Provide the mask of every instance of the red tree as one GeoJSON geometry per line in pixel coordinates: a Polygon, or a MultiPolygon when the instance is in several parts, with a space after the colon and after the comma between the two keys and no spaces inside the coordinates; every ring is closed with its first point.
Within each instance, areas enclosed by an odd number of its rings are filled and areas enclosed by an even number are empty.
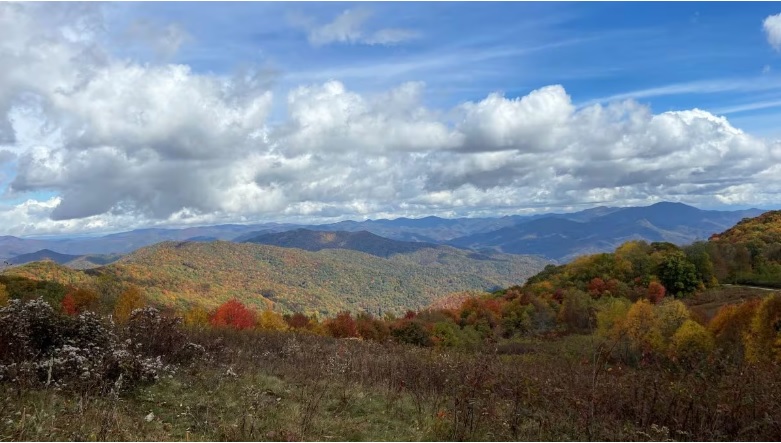
{"type": "Polygon", "coordinates": [[[338,338],[357,337],[359,335],[356,322],[348,311],[344,311],[339,313],[334,319],[329,322],[327,326],[328,330],[333,337],[338,338]]]}
{"type": "Polygon", "coordinates": [[[254,327],[256,315],[249,309],[236,299],[232,299],[217,308],[210,321],[211,325],[217,327],[225,326],[237,329],[248,329],[254,327]]]}
{"type": "Polygon", "coordinates": [[[652,281],[648,286],[647,291],[648,298],[650,302],[655,304],[661,301],[664,297],[666,293],[666,289],[663,285],[656,281],[652,281]]]}
{"type": "Polygon", "coordinates": [[[68,293],[62,300],[61,305],[64,312],[68,315],[72,316],[77,314],[78,310],[76,305],[76,301],[72,293],[68,293]]]}
{"type": "Polygon", "coordinates": [[[602,294],[607,288],[607,286],[603,279],[598,277],[594,277],[588,284],[587,289],[590,295],[594,298],[599,298],[602,294]]]}
{"type": "Polygon", "coordinates": [[[293,329],[309,329],[311,325],[310,319],[302,313],[297,312],[290,316],[285,318],[286,321],[289,327],[293,329]]]}

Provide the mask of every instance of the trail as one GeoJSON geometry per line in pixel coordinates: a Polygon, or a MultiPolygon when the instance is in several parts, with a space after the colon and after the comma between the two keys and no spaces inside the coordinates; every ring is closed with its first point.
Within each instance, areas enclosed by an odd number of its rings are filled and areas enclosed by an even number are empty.
{"type": "Polygon", "coordinates": [[[767,291],[781,291],[781,289],[777,288],[762,287],[756,286],[741,285],[735,284],[723,284],[723,286],[741,287],[746,288],[757,289],[767,291]]]}

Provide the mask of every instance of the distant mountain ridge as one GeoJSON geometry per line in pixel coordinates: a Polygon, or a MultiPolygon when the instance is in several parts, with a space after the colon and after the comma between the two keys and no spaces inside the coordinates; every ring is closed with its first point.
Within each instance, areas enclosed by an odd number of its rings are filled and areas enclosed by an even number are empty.
{"type": "Polygon", "coordinates": [[[727,229],[744,218],[757,216],[766,211],[755,209],[740,211],[705,211],[684,204],[667,202],[644,207],[623,208],[592,217],[584,221],[576,221],[566,217],[555,216],[531,220],[490,232],[471,235],[448,241],[455,246],[476,249],[491,249],[507,253],[539,254],[554,260],[566,261],[580,255],[611,251],[621,244],[629,240],[664,241],[680,245],[706,239],[714,233],[727,229]]]}
{"type": "Polygon", "coordinates": [[[102,266],[114,262],[122,256],[118,254],[71,255],[69,254],[62,254],[47,249],[43,249],[32,253],[19,255],[8,259],[6,263],[13,265],[20,265],[33,262],[45,260],[50,260],[56,263],[77,269],[87,269],[102,266]]]}
{"type": "Polygon", "coordinates": [[[304,225],[284,223],[267,223],[248,225],[231,224],[174,229],[141,229],[98,237],[79,237],[60,239],[31,239],[8,236],[0,237],[0,258],[5,259],[46,249],[62,254],[73,255],[127,253],[142,247],[164,241],[211,241],[220,240],[242,242],[264,235],[300,229],[353,232],[363,231],[392,240],[436,244],[447,244],[461,248],[490,249],[516,254],[539,254],[555,260],[567,260],[579,254],[608,251],[621,242],[630,239],[643,239],[651,241],[668,241],[679,244],[707,238],[712,234],[727,229],[745,217],[753,217],[765,211],[757,209],[738,211],[706,211],[678,203],[661,203],[644,207],[596,207],[573,213],[555,213],[531,215],[517,215],[489,218],[442,218],[433,216],[416,219],[402,217],[391,220],[344,221],[318,225],[304,225]]]}
{"type": "Polygon", "coordinates": [[[358,251],[379,257],[387,258],[396,254],[407,254],[427,248],[443,248],[443,246],[431,243],[402,241],[389,239],[364,231],[349,232],[345,231],[316,231],[304,228],[277,233],[269,233],[248,239],[246,242],[290,248],[296,248],[311,251],[319,251],[325,249],[346,249],[358,251]]]}

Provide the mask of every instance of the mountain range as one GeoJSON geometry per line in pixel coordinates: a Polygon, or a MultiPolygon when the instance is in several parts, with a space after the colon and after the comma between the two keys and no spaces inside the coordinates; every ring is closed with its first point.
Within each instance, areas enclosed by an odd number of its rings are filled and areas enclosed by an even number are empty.
{"type": "Polygon", "coordinates": [[[708,211],[677,203],[659,203],[645,207],[634,207],[593,213],[591,217],[584,217],[580,214],[545,217],[527,221],[486,233],[478,233],[451,240],[447,243],[455,246],[480,250],[488,248],[510,254],[538,254],[557,261],[568,261],[579,255],[611,251],[624,242],[631,240],[644,240],[650,242],[668,242],[679,245],[687,244],[700,240],[707,240],[712,234],[726,230],[742,219],[757,216],[765,212],[758,209],[738,211],[708,211]]]}
{"type": "Polygon", "coordinates": [[[340,244],[348,245],[348,249],[360,250],[379,247],[379,239],[366,236],[335,240],[328,245],[301,230],[317,231],[364,232],[393,240],[447,245],[476,250],[488,249],[511,254],[533,254],[563,262],[582,254],[610,251],[626,240],[666,241],[683,244],[707,238],[730,227],[742,219],[759,215],[764,210],[718,211],[701,210],[681,203],[659,203],[644,207],[597,207],[573,213],[524,216],[518,215],[490,218],[454,218],[426,217],[417,219],[405,218],[339,222],[319,225],[304,225],[271,223],[248,225],[233,224],[175,229],[141,229],[98,237],[78,237],[54,239],[0,237],[0,259],[16,258],[45,249],[58,253],[71,255],[122,254],[163,241],[212,241],[221,240],[239,242],[250,241],[315,250],[340,244]],[[295,232],[282,237],[259,238],[281,232],[295,232]],[[362,241],[374,246],[361,246],[362,241]]]}

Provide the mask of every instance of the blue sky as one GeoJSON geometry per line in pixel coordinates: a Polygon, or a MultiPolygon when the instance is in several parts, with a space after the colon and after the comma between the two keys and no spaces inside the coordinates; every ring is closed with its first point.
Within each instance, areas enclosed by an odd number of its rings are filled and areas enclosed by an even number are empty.
{"type": "MultiPolygon", "coordinates": [[[[468,100],[479,100],[492,91],[500,91],[509,96],[519,96],[545,85],[563,84],[576,103],[591,103],[617,97],[636,97],[657,111],[698,108],[733,117],[745,131],[778,135],[779,125],[773,123],[781,108],[781,56],[768,45],[762,30],[762,19],[778,12],[778,5],[770,2],[558,3],[395,3],[244,3],[143,3],[123,5],[119,23],[142,19],[163,23],[180,23],[192,37],[171,60],[205,72],[229,73],[252,64],[269,70],[279,91],[296,84],[337,79],[353,90],[364,92],[386,89],[406,81],[426,82],[425,104],[446,107],[468,100]],[[413,30],[418,36],[391,46],[338,42],[317,46],[310,44],[306,30],[295,25],[297,16],[304,16],[321,25],[331,22],[345,11],[365,11],[367,18],[355,28],[367,33],[386,28],[413,30]],[[678,87],[674,92],[648,90],[678,87]]],[[[137,57],[151,57],[142,51],[126,51],[137,57]]]]}
{"type": "Polygon", "coordinates": [[[13,235],[118,231],[137,227],[266,221],[313,222],[384,217],[477,216],[576,210],[599,205],[645,205],[668,199],[707,208],[778,207],[781,200],[781,9],[777,3],[585,3],[398,3],[119,2],[113,3],[1,3],[0,13],[0,223],[13,235]]]}

